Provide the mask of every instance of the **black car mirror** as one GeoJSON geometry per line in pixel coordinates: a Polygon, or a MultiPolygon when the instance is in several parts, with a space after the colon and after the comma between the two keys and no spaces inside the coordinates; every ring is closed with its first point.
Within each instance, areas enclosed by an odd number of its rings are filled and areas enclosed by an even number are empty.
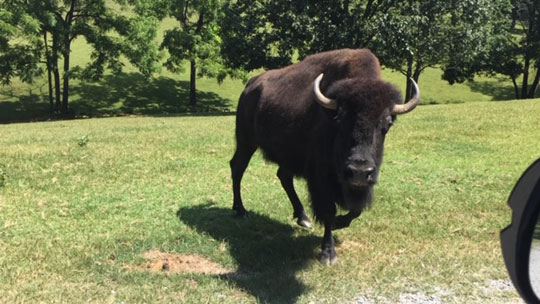
{"type": "Polygon", "coordinates": [[[540,303],[540,225],[539,221],[540,209],[540,159],[538,159],[526,170],[518,181],[510,195],[508,203],[513,212],[511,224],[501,231],[501,241],[502,251],[506,266],[511,279],[514,285],[521,296],[527,303],[540,303]]]}

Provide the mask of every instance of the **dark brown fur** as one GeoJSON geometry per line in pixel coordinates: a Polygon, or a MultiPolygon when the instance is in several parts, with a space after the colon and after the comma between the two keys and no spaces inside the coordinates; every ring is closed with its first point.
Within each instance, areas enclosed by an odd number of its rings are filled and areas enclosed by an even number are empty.
{"type": "Polygon", "coordinates": [[[330,230],[346,227],[371,202],[373,184],[353,188],[349,183],[356,171],[350,173],[347,168],[354,164],[368,165],[375,167],[374,178],[382,161],[384,137],[395,117],[390,114],[394,104],[401,101],[400,93],[391,85],[382,81],[378,59],[367,49],[356,50],[346,49],[312,55],[300,62],[281,69],[270,70],[250,80],[240,98],[237,111],[236,128],[237,149],[231,163],[234,197],[233,209],[241,216],[247,215],[240,197],[240,181],[254,151],[259,147],[267,158],[279,165],[278,176],[293,205],[294,215],[300,225],[308,225],[309,221],[294,190],[292,179],[294,175],[306,178],[316,219],[324,223],[325,227],[321,260],[332,262],[336,259],[330,230]],[[325,73],[320,88],[327,97],[337,100],[338,107],[336,111],[325,109],[316,102],[313,92],[313,82],[320,73],[325,73]],[[350,212],[344,216],[336,216],[336,203],[350,212]]]}

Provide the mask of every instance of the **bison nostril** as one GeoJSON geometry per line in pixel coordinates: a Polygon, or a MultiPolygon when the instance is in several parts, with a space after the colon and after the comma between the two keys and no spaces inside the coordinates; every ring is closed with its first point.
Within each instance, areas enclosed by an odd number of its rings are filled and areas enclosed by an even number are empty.
{"type": "Polygon", "coordinates": [[[371,166],[365,166],[354,164],[350,164],[345,167],[344,173],[344,178],[349,181],[356,184],[371,183],[375,183],[375,168],[371,166]]]}
{"type": "Polygon", "coordinates": [[[351,179],[355,177],[357,171],[359,170],[353,165],[347,165],[344,171],[344,178],[347,179],[351,179]]]}
{"type": "Polygon", "coordinates": [[[365,168],[363,171],[366,181],[372,181],[374,178],[373,173],[375,172],[375,168],[373,167],[367,167],[369,168],[365,168]]]}

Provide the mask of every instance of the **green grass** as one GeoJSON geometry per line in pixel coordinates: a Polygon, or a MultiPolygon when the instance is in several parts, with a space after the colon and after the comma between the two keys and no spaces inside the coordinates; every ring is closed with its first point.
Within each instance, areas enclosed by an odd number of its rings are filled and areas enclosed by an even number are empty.
{"type": "MultiPolygon", "coordinates": [[[[342,303],[360,297],[397,301],[405,294],[435,295],[445,302],[466,303],[499,303],[518,302],[515,291],[493,289],[490,282],[508,279],[500,251],[499,231],[510,222],[510,210],[506,204],[509,193],[523,170],[540,155],[540,129],[537,118],[540,100],[504,102],[482,102],[451,105],[422,106],[413,113],[400,117],[387,138],[385,158],[373,206],[347,229],[337,232],[339,263],[332,267],[321,266],[316,259],[322,233],[321,226],[311,230],[298,228],[292,219],[292,209],[275,175],[277,168],[256,154],[247,170],[243,184],[245,205],[253,216],[244,220],[236,219],[231,211],[232,197],[228,163],[234,149],[234,117],[131,117],[0,125],[0,266],[0,302],[123,302],[248,303],[257,302],[342,303]],[[150,273],[135,268],[145,262],[141,254],[152,249],[173,253],[197,254],[236,272],[228,276],[193,274],[150,273]]],[[[297,180],[299,196],[308,205],[304,182],[297,180]]]]}

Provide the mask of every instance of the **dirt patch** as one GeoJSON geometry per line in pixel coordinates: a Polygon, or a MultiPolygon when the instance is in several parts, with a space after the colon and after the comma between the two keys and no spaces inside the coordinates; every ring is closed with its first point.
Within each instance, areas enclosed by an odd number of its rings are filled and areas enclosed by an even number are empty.
{"type": "Polygon", "coordinates": [[[341,252],[354,251],[363,250],[367,250],[368,248],[366,244],[364,243],[357,242],[353,241],[344,241],[337,244],[336,245],[336,251],[341,252]]]}
{"type": "Polygon", "coordinates": [[[175,254],[163,252],[156,250],[151,250],[144,253],[143,257],[150,261],[136,268],[140,270],[147,270],[156,273],[160,272],[173,273],[189,273],[210,274],[214,274],[216,275],[230,273],[231,271],[225,268],[220,265],[200,256],[192,254],[175,254]]]}

